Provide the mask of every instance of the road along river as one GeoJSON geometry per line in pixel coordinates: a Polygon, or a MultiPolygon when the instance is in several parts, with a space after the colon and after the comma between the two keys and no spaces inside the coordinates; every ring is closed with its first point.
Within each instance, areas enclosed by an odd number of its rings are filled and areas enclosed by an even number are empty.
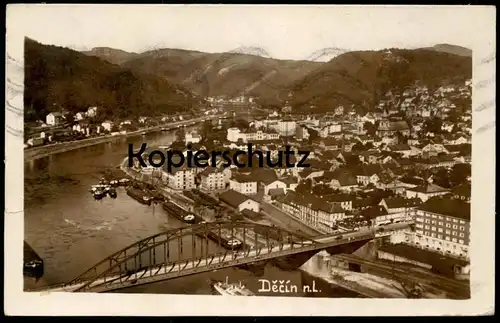
{"type": "MultiPolygon", "coordinates": [[[[185,225],[178,220],[168,215],[159,205],[153,206],[142,205],[130,197],[120,187],[117,199],[105,198],[96,202],[89,192],[90,186],[97,183],[107,169],[115,168],[127,154],[128,143],[133,143],[137,148],[143,142],[147,142],[149,146],[164,145],[174,141],[174,132],[157,132],[142,136],[123,138],[116,141],[99,144],[25,162],[25,239],[45,261],[45,275],[37,282],[25,278],[25,289],[30,289],[67,282],[111,254],[137,241],[169,228],[179,227],[185,225]]],[[[247,271],[231,268],[121,290],[118,292],[181,294],[211,294],[209,279],[225,280],[227,275],[230,282],[243,281],[252,291],[257,292],[260,286],[259,279],[278,280],[289,280],[298,287],[299,292],[282,295],[266,293],[256,293],[260,295],[338,297],[358,297],[356,294],[321,281],[299,270],[288,272],[283,271],[271,265],[267,265],[262,276],[247,271]],[[312,285],[312,281],[320,292],[312,293],[302,292],[302,285],[312,285]]],[[[212,248],[217,248],[214,243],[212,248]]]]}

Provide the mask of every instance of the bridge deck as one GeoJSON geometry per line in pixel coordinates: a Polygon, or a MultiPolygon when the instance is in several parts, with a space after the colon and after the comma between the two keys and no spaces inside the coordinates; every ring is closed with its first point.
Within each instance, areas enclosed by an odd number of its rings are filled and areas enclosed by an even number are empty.
{"type": "Polygon", "coordinates": [[[260,237],[254,238],[252,249],[242,251],[227,251],[223,254],[208,255],[207,257],[187,260],[172,261],[165,264],[158,264],[136,270],[135,272],[119,273],[98,278],[94,281],[83,281],[71,285],[63,284],[43,288],[31,291],[44,292],[72,292],[80,290],[90,292],[104,292],[119,289],[181,277],[223,268],[253,263],[271,259],[310,251],[319,250],[366,240],[371,240],[377,237],[390,235],[390,232],[376,233],[369,228],[364,230],[334,235],[324,236],[315,240],[292,244],[288,243],[262,246],[260,237]]]}
{"type": "MultiPolygon", "coordinates": [[[[140,280],[140,284],[150,283],[209,271],[224,268],[256,262],[315,250],[319,250],[335,246],[366,240],[370,240],[374,238],[373,234],[364,235],[350,238],[336,239],[329,237],[325,238],[321,243],[314,243],[310,242],[306,243],[302,246],[287,244],[276,246],[268,250],[268,248],[253,249],[245,252],[230,252],[224,255],[215,255],[207,258],[175,262],[159,266],[145,268],[132,274],[108,276],[93,282],[86,291],[91,292],[103,292],[130,287],[136,285],[140,280]]],[[[71,285],[58,285],[36,290],[39,292],[73,292],[88,283],[86,281],[71,285]]]]}

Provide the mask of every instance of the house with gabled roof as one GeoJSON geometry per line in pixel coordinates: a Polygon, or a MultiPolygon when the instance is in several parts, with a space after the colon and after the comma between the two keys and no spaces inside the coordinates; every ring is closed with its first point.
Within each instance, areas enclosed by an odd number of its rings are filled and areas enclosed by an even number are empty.
{"type": "Polygon", "coordinates": [[[379,205],[384,207],[389,214],[394,213],[405,213],[412,214],[411,210],[422,204],[422,199],[418,198],[390,197],[389,198],[385,198],[380,201],[379,205]]]}
{"type": "Polygon", "coordinates": [[[224,192],[219,195],[219,199],[226,204],[236,209],[241,212],[246,209],[259,213],[260,211],[260,203],[249,197],[234,190],[229,190],[224,192]]]}
{"type": "Polygon", "coordinates": [[[229,181],[229,188],[242,194],[251,195],[257,194],[258,188],[258,180],[254,177],[250,175],[233,172],[230,180],[229,181]]]}
{"type": "Polygon", "coordinates": [[[413,188],[408,188],[406,191],[406,198],[420,198],[424,202],[433,197],[446,195],[449,194],[450,190],[439,186],[435,184],[427,184],[417,186],[413,188]]]}
{"type": "Polygon", "coordinates": [[[345,212],[339,205],[326,202],[324,199],[311,195],[307,195],[305,196],[297,194],[293,192],[290,192],[283,197],[279,199],[279,204],[283,211],[295,217],[301,221],[326,233],[333,232],[333,227],[336,222],[342,220],[345,216],[345,212]]]}
{"type": "Polygon", "coordinates": [[[381,166],[376,164],[367,164],[369,165],[364,164],[359,167],[355,170],[354,175],[356,175],[356,177],[358,184],[365,185],[365,186],[371,183],[372,184],[376,185],[380,178],[379,175],[382,171],[383,170],[381,166]]]}

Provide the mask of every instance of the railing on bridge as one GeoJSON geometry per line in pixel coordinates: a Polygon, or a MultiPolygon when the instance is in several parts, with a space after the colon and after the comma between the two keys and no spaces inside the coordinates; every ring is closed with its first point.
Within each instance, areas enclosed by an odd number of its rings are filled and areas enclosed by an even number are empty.
{"type": "Polygon", "coordinates": [[[54,291],[89,292],[98,292],[109,291],[213,270],[238,265],[253,263],[314,250],[319,250],[337,245],[375,238],[372,232],[359,233],[355,236],[331,237],[323,237],[320,242],[280,228],[245,222],[217,222],[200,224],[166,231],[139,241],[111,255],[66,284],[49,289],[54,291]],[[210,244],[208,240],[215,242],[210,244]]]}
{"type": "Polygon", "coordinates": [[[115,253],[92,267],[65,285],[70,291],[90,291],[101,285],[110,284],[116,285],[127,282],[137,282],[145,276],[153,276],[175,272],[179,273],[188,267],[192,268],[241,259],[260,257],[261,255],[286,248],[294,248],[315,244],[315,241],[301,235],[278,228],[244,222],[212,222],[169,230],[139,241],[115,253]],[[216,243],[209,243],[209,239],[216,243]]]}

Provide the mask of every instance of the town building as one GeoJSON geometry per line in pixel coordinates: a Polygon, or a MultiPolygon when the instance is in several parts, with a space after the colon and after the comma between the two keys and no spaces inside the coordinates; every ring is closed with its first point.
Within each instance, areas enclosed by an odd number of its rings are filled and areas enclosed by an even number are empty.
{"type": "Polygon", "coordinates": [[[439,196],[431,198],[417,208],[415,217],[416,225],[416,231],[410,243],[423,248],[449,255],[468,258],[470,239],[470,204],[462,200],[448,197],[439,196]]]}
{"type": "Polygon", "coordinates": [[[114,123],[111,121],[105,121],[101,123],[101,126],[106,130],[109,132],[111,132],[112,127],[113,129],[114,123]]]}
{"type": "Polygon", "coordinates": [[[255,177],[245,174],[233,173],[229,182],[229,188],[242,194],[251,195],[257,194],[258,186],[258,181],[255,177]]]}
{"type": "Polygon", "coordinates": [[[405,193],[407,198],[419,198],[424,202],[431,198],[432,197],[445,195],[449,193],[449,189],[446,189],[435,184],[424,184],[426,185],[422,185],[411,188],[407,188],[405,193]]]}
{"type": "Polygon", "coordinates": [[[200,178],[200,188],[207,191],[214,191],[221,190],[226,188],[226,177],[224,173],[224,169],[209,166],[211,167],[206,168],[199,174],[200,178]]]}
{"type": "Polygon", "coordinates": [[[63,115],[59,112],[50,112],[46,117],[46,124],[50,126],[56,126],[62,124],[64,121],[63,115]]]}
{"type": "Polygon", "coordinates": [[[331,204],[318,197],[310,195],[306,196],[299,195],[293,192],[290,192],[278,200],[280,206],[283,211],[295,217],[304,223],[312,226],[324,232],[333,232],[335,223],[345,218],[345,212],[340,205],[335,204],[331,204]]]}
{"type": "Polygon", "coordinates": [[[260,204],[256,201],[241,193],[233,190],[229,190],[224,192],[219,195],[219,199],[223,202],[241,212],[244,210],[250,210],[259,213],[260,211],[260,204]]]}
{"type": "Polygon", "coordinates": [[[89,107],[86,113],[86,116],[89,117],[95,117],[97,116],[98,108],[96,107],[89,107]]]}
{"type": "Polygon", "coordinates": [[[380,122],[379,126],[376,132],[377,136],[382,137],[391,137],[395,135],[399,132],[402,136],[410,136],[410,128],[405,120],[395,120],[393,121],[388,119],[386,114],[380,122]]]}
{"type": "MultiPolygon", "coordinates": [[[[182,166],[178,167],[173,167],[170,171],[166,168],[169,166],[168,163],[164,163],[162,170],[162,178],[163,182],[167,184],[168,187],[175,190],[190,190],[196,188],[196,182],[195,180],[197,169],[198,168],[188,167],[186,162],[182,166]]],[[[175,155],[171,157],[174,164],[180,164],[180,157],[175,155]]]]}
{"type": "Polygon", "coordinates": [[[201,135],[200,135],[196,133],[189,132],[185,134],[185,142],[186,144],[190,143],[192,144],[201,142],[202,138],[201,135]]]}

